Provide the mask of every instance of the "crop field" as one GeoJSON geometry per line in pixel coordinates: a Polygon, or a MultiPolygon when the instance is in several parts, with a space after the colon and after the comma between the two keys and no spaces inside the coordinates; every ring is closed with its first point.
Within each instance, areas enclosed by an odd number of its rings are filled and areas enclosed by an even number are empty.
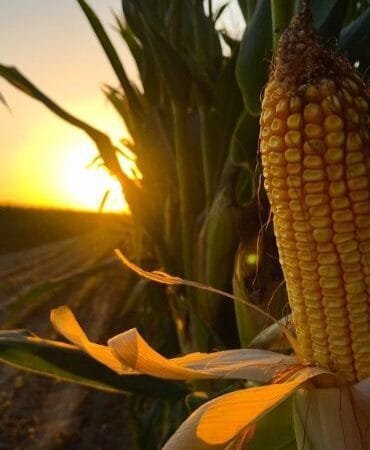
{"type": "MultiPolygon", "coordinates": [[[[130,231],[127,221],[116,215],[103,215],[63,211],[31,210],[12,208],[0,208],[1,253],[0,258],[0,312],[1,328],[27,328],[43,337],[55,338],[56,334],[51,328],[48,317],[50,309],[61,304],[69,304],[87,328],[90,338],[103,343],[114,330],[118,331],[129,326],[130,319],[126,316],[124,324],[119,313],[132,280],[128,273],[117,263],[112,251],[117,245],[126,250],[130,237],[130,231]]],[[[2,365],[0,369],[1,388],[0,393],[0,449],[78,449],[130,447],[130,433],[126,433],[128,416],[127,400],[121,396],[114,396],[30,374],[2,365]]]]}
{"type": "Polygon", "coordinates": [[[26,249],[51,242],[82,234],[92,230],[109,226],[118,225],[121,223],[129,223],[129,219],[116,214],[100,214],[96,213],[53,209],[41,209],[4,206],[0,206],[0,254],[13,252],[26,249]]]}

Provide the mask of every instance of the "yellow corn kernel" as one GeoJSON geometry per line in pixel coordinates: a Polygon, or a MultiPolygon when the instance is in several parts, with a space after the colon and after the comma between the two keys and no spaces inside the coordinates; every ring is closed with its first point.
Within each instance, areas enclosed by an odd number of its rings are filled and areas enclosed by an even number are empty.
{"type": "Polygon", "coordinates": [[[284,156],[282,153],[274,152],[270,152],[268,156],[269,162],[272,164],[279,165],[283,165],[284,161],[284,156]]]}
{"type": "Polygon", "coordinates": [[[325,177],[324,172],[323,170],[315,169],[307,169],[303,171],[303,177],[304,181],[310,182],[311,181],[320,181],[324,180],[325,177]]]}
{"type": "Polygon", "coordinates": [[[348,153],[346,156],[346,164],[349,165],[359,163],[364,161],[364,156],[363,152],[354,152],[352,153],[348,153]]]}
{"type": "Polygon", "coordinates": [[[342,233],[351,232],[355,230],[355,228],[353,222],[336,222],[334,223],[333,224],[333,228],[336,233],[342,233]]]}
{"type": "Polygon", "coordinates": [[[295,163],[300,161],[301,160],[301,156],[300,152],[298,148],[288,148],[285,152],[285,158],[287,162],[291,163],[295,163]]]}
{"type": "Polygon", "coordinates": [[[326,143],[328,147],[339,147],[343,145],[345,141],[345,136],[344,132],[340,131],[335,131],[337,132],[331,132],[326,135],[325,140],[326,143]]]}
{"type": "Polygon", "coordinates": [[[349,108],[345,111],[346,123],[347,121],[347,126],[350,125],[353,130],[356,125],[359,125],[360,121],[359,116],[355,109],[351,108],[349,108]]]}
{"type": "Polygon", "coordinates": [[[286,167],[287,169],[287,173],[293,175],[299,174],[301,171],[301,165],[296,163],[288,163],[286,167]]]}
{"type": "Polygon", "coordinates": [[[271,136],[268,141],[268,149],[274,151],[280,151],[284,150],[285,146],[284,145],[283,139],[279,136],[273,135],[275,136],[271,136]]]}
{"type": "Polygon", "coordinates": [[[309,207],[317,206],[328,203],[329,201],[329,197],[325,195],[321,194],[309,194],[305,196],[305,204],[309,207]]]}
{"type": "Polygon", "coordinates": [[[294,113],[289,116],[287,120],[287,128],[290,130],[299,130],[302,126],[302,119],[301,114],[297,113],[294,113]]]}
{"type": "Polygon", "coordinates": [[[339,181],[334,181],[330,182],[329,187],[329,195],[332,197],[340,197],[344,196],[347,192],[347,187],[345,182],[341,180],[339,181]]]}
{"type": "Polygon", "coordinates": [[[285,135],[285,143],[287,147],[296,147],[300,148],[302,141],[302,137],[300,132],[295,130],[289,130],[285,135]]]}
{"type": "Polygon", "coordinates": [[[278,118],[274,118],[270,125],[270,128],[273,134],[283,135],[285,133],[286,129],[286,122],[278,118]]]}
{"type": "Polygon", "coordinates": [[[342,196],[344,197],[340,197],[332,198],[330,202],[331,207],[333,210],[344,209],[349,207],[350,206],[350,202],[347,196],[342,196]]]}
{"type": "Polygon", "coordinates": [[[335,148],[328,148],[324,156],[326,163],[331,164],[338,163],[342,161],[344,157],[344,152],[342,148],[338,147],[333,147],[335,148]]]}
{"type": "Polygon", "coordinates": [[[317,155],[308,155],[304,157],[304,159],[303,163],[305,168],[312,169],[322,168],[323,166],[323,161],[321,157],[317,155]]]}
{"type": "Polygon", "coordinates": [[[317,102],[319,102],[321,98],[319,89],[316,86],[312,85],[307,87],[305,92],[305,96],[308,101],[317,102]]]}
{"type": "Polygon", "coordinates": [[[360,177],[367,174],[367,167],[362,163],[358,163],[360,164],[353,164],[347,167],[347,176],[349,179],[354,178],[360,177]]]}
{"type": "Polygon", "coordinates": [[[274,119],[275,115],[273,108],[269,107],[266,107],[264,110],[262,115],[261,116],[261,120],[263,125],[267,125],[271,124],[272,120],[274,119]]]}
{"type": "Polygon", "coordinates": [[[329,181],[334,181],[343,179],[344,172],[344,168],[342,164],[335,164],[331,165],[328,165],[326,170],[327,176],[329,181]]]}
{"type": "Polygon", "coordinates": [[[350,152],[353,151],[361,151],[363,147],[363,144],[362,139],[359,133],[357,132],[348,132],[346,140],[346,150],[350,152]]]}
{"type": "Polygon", "coordinates": [[[292,98],[291,96],[289,103],[290,111],[294,113],[299,112],[301,111],[303,102],[299,96],[293,96],[292,98]]]}
{"type": "Polygon", "coordinates": [[[313,230],[313,238],[318,242],[330,242],[333,235],[333,232],[331,228],[321,228],[313,230]]]}
{"type": "Polygon", "coordinates": [[[343,130],[344,124],[343,120],[338,115],[334,114],[330,114],[330,115],[326,117],[324,123],[325,131],[328,132],[335,132],[343,130]]]}
{"type": "Polygon", "coordinates": [[[307,139],[319,139],[324,137],[324,131],[323,127],[317,124],[306,124],[304,128],[304,133],[307,139]]]}
{"type": "Polygon", "coordinates": [[[331,225],[331,221],[330,217],[311,217],[309,221],[310,225],[314,228],[323,228],[327,227],[331,225]]]}
{"type": "MultiPolygon", "coordinates": [[[[335,89],[336,89],[335,83],[331,80],[327,79],[325,79],[320,82],[319,87],[320,93],[322,97],[326,97],[335,93],[335,89]]],[[[344,87],[346,87],[345,84],[344,87]]]]}
{"type": "Polygon", "coordinates": [[[326,265],[333,264],[338,262],[338,254],[335,252],[328,252],[324,253],[320,253],[318,256],[318,261],[320,265],[326,265]]]}
{"type": "Polygon", "coordinates": [[[340,113],[342,109],[341,103],[337,95],[332,95],[327,97],[321,102],[322,111],[323,109],[324,113],[328,115],[332,113],[340,113]]]}
{"type": "Polygon", "coordinates": [[[347,78],[342,81],[342,86],[352,93],[354,95],[359,93],[359,87],[357,83],[352,79],[351,78],[347,78]]]}
{"type": "Polygon", "coordinates": [[[304,142],[303,147],[304,153],[309,154],[324,154],[326,150],[326,146],[325,142],[321,139],[309,139],[304,142]]]}
{"type": "Polygon", "coordinates": [[[352,178],[347,181],[347,182],[349,189],[354,191],[359,190],[363,190],[368,188],[369,184],[369,177],[367,176],[361,176],[363,177],[352,178]]]}

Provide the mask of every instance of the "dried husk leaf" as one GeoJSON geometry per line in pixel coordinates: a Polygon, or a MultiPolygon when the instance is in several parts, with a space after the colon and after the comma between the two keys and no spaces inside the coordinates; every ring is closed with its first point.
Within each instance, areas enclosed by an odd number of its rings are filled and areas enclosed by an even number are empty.
{"type": "Polygon", "coordinates": [[[65,306],[62,306],[51,311],[50,319],[55,329],[69,341],[83,350],[96,360],[105,365],[114,371],[119,374],[129,374],[134,373],[132,369],[123,365],[116,357],[109,347],[97,344],[90,341],[89,340],[72,313],[69,307],[65,306]]]}
{"type": "Polygon", "coordinates": [[[135,328],[110,339],[108,343],[116,356],[126,365],[139,372],[162,378],[184,380],[208,378],[246,379],[265,383],[269,382],[279,373],[299,364],[296,358],[264,350],[246,349],[231,350],[212,353],[194,353],[178,358],[168,359],[159,354],[147,344],[135,328]]]}
{"type": "Polygon", "coordinates": [[[294,357],[264,350],[250,349],[241,349],[210,353],[192,353],[181,357],[169,359],[164,357],[155,351],[142,337],[135,328],[122,333],[110,339],[107,346],[97,344],[90,341],[78,323],[71,310],[65,305],[52,311],[51,320],[55,328],[68,340],[86,352],[93,358],[120,374],[145,374],[166,379],[187,380],[217,378],[234,379],[246,379],[262,383],[269,383],[277,376],[283,372],[289,372],[293,367],[293,373],[301,367],[298,360],[294,357]]]}
{"type": "Polygon", "coordinates": [[[296,392],[294,398],[294,422],[298,448],[304,450],[370,450],[370,383],[368,378],[365,383],[359,383],[353,386],[345,385],[327,388],[319,388],[311,384],[305,386],[296,392]]]}
{"type": "Polygon", "coordinates": [[[256,387],[235,391],[217,398],[201,406],[183,423],[166,444],[162,450],[200,450],[224,448],[228,444],[240,433],[245,432],[257,420],[262,417],[288,397],[309,379],[319,376],[323,371],[316,368],[307,367],[297,371],[290,380],[282,383],[256,387]]]}

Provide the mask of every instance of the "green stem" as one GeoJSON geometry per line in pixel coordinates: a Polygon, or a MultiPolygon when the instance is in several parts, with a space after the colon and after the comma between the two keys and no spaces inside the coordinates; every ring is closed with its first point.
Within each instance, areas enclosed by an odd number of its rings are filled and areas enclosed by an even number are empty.
{"type": "Polygon", "coordinates": [[[207,112],[207,107],[200,105],[199,108],[200,119],[201,129],[201,139],[202,161],[204,182],[204,186],[206,198],[206,211],[210,211],[209,210],[211,206],[213,190],[213,184],[212,180],[213,170],[213,163],[216,158],[212,158],[212,146],[209,140],[209,130],[207,112]]]}
{"type": "Polygon", "coordinates": [[[257,0],[246,0],[246,5],[248,21],[249,23],[253,15],[257,2],[257,0]]]}
{"type": "Polygon", "coordinates": [[[193,275],[193,236],[195,219],[194,214],[192,190],[193,186],[192,172],[193,170],[190,155],[190,150],[187,145],[186,126],[186,113],[181,106],[174,102],[173,105],[173,112],[175,128],[175,153],[180,205],[180,217],[184,274],[187,279],[192,279],[193,275]]]}
{"type": "Polygon", "coordinates": [[[294,0],[271,0],[272,28],[273,26],[273,46],[274,50],[276,49],[278,42],[280,38],[281,34],[288,25],[292,17],[294,10],[294,0]]]}
{"type": "Polygon", "coordinates": [[[212,2],[213,4],[212,0],[208,0],[208,11],[210,20],[214,19],[213,18],[213,6],[212,2]]]}
{"type": "MultiPolygon", "coordinates": [[[[191,152],[188,145],[186,118],[186,110],[174,101],[173,106],[173,111],[175,127],[175,154],[178,183],[180,206],[180,217],[181,233],[183,265],[184,275],[186,279],[190,279],[194,278],[194,262],[195,256],[194,247],[196,211],[196,197],[200,193],[195,191],[193,162],[191,156],[191,152]]],[[[194,351],[207,351],[208,337],[198,316],[198,310],[194,293],[190,288],[186,288],[186,296],[188,305],[190,324],[190,340],[194,351]]]]}

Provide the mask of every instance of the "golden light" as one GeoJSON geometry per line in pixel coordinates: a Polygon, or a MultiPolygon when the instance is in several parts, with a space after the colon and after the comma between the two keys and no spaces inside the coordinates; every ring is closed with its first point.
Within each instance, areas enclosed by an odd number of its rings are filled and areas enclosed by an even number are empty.
{"type": "Polygon", "coordinates": [[[62,189],[65,194],[75,206],[77,209],[98,210],[107,191],[108,195],[104,203],[103,210],[117,212],[128,212],[128,205],[124,198],[119,182],[102,166],[97,166],[98,162],[94,164],[90,164],[96,156],[97,152],[89,142],[84,142],[83,146],[81,142],[78,147],[69,150],[63,159],[61,170],[62,189]]]}
{"type": "MultiPolygon", "coordinates": [[[[19,150],[18,154],[17,171],[12,187],[12,195],[15,203],[45,207],[74,209],[92,211],[99,211],[104,197],[103,211],[129,213],[129,209],[119,183],[103,166],[99,158],[92,164],[98,155],[98,151],[93,142],[79,130],[66,125],[62,129],[57,121],[50,118],[50,122],[43,123],[42,129],[36,128],[32,131],[19,150]]],[[[122,126],[122,122],[109,122],[106,116],[100,121],[116,146],[123,150],[124,155],[118,154],[118,158],[123,171],[131,178],[142,178],[135,164],[135,156],[121,145],[120,140],[125,131],[122,126]]]]}

